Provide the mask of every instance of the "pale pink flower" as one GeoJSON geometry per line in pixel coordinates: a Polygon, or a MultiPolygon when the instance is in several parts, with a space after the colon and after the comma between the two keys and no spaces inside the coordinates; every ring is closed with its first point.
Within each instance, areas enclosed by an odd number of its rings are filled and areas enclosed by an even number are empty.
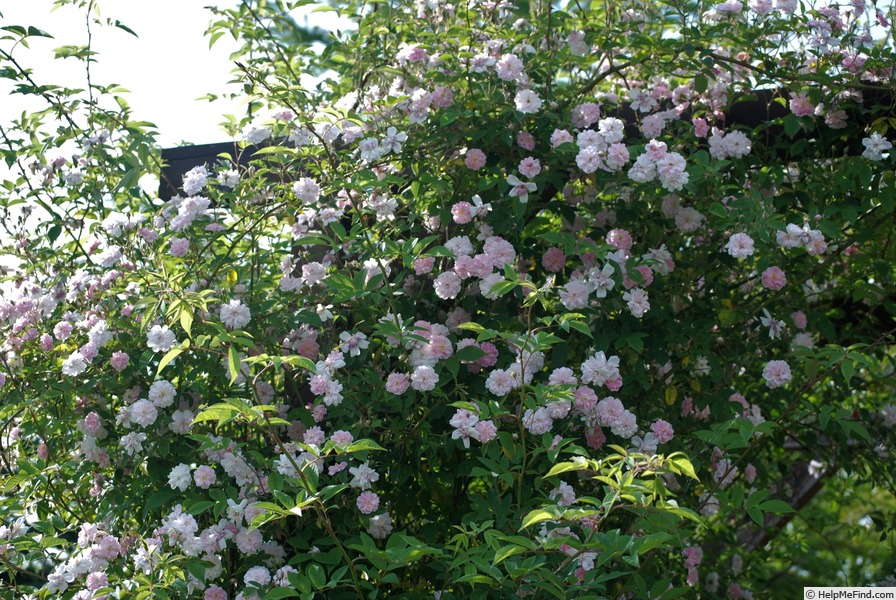
{"type": "Polygon", "coordinates": [[[495,64],[495,71],[499,79],[506,81],[513,81],[518,80],[523,73],[523,61],[513,54],[507,53],[502,56],[495,64]]]}
{"type": "Polygon", "coordinates": [[[607,233],[606,239],[607,243],[618,249],[629,250],[632,248],[633,242],[631,235],[625,229],[614,229],[607,233]]]}
{"type": "Polygon", "coordinates": [[[189,488],[191,480],[190,475],[190,469],[188,465],[182,463],[173,468],[169,474],[168,479],[168,483],[171,488],[183,491],[189,488]]]}
{"type": "Polygon", "coordinates": [[[580,278],[574,278],[567,282],[561,289],[558,294],[561,302],[567,310],[575,310],[585,308],[588,303],[589,288],[584,279],[580,278]]]}
{"type": "Polygon", "coordinates": [[[408,389],[410,382],[408,375],[401,373],[391,373],[388,377],[386,383],[386,389],[390,394],[401,395],[408,389]]]}
{"type": "Polygon", "coordinates": [[[230,329],[240,329],[246,326],[251,321],[251,313],[250,309],[238,300],[234,299],[227,304],[223,305],[220,310],[220,317],[225,326],[230,329]]]}
{"type": "Polygon", "coordinates": [[[272,578],[270,572],[265,567],[257,566],[249,569],[244,576],[244,583],[248,586],[252,585],[265,586],[270,582],[272,578]]]}
{"type": "Polygon", "coordinates": [[[546,251],[542,258],[542,264],[547,271],[552,272],[559,272],[564,268],[566,261],[566,257],[564,253],[560,248],[552,247],[546,251]]]}
{"type": "Polygon", "coordinates": [[[380,503],[378,495],[371,491],[364,491],[359,496],[356,502],[359,510],[364,514],[370,514],[376,511],[379,507],[380,503]]]}
{"type": "Polygon", "coordinates": [[[516,259],[517,254],[512,244],[506,240],[498,236],[491,236],[485,241],[483,249],[486,256],[490,261],[494,267],[501,268],[505,265],[509,264],[513,264],[516,259]]]}
{"type": "Polygon", "coordinates": [[[791,110],[796,117],[810,116],[814,114],[815,110],[815,106],[808,98],[807,92],[801,92],[791,97],[789,104],[791,110]]]}
{"type": "Polygon", "coordinates": [[[411,386],[418,391],[429,391],[433,390],[438,382],[438,376],[433,368],[427,365],[418,365],[415,369],[411,376],[411,386]]]}
{"type": "Polygon", "coordinates": [[[555,148],[566,143],[574,143],[574,138],[568,131],[559,129],[555,129],[550,138],[552,148],[555,148]]]}
{"type": "Polygon", "coordinates": [[[477,416],[470,411],[463,409],[458,409],[448,423],[456,429],[452,433],[452,439],[461,439],[466,448],[470,447],[470,438],[477,439],[477,434],[475,427],[479,420],[477,416]]]}
{"type": "Polygon", "coordinates": [[[351,486],[362,490],[369,490],[372,484],[379,480],[379,474],[369,466],[368,460],[366,461],[357,467],[353,467],[348,470],[353,477],[350,483],[351,486]]]}
{"type": "Polygon", "coordinates": [[[873,132],[871,136],[863,139],[862,143],[865,147],[862,156],[871,160],[879,161],[882,160],[884,152],[891,149],[893,145],[884,137],[877,132],[873,132]]]}
{"type": "Polygon", "coordinates": [[[512,187],[509,193],[510,197],[518,197],[521,202],[526,203],[528,200],[528,194],[537,190],[537,185],[533,182],[523,182],[514,175],[509,175],[506,179],[507,183],[512,187]]]}
{"type": "Polygon", "coordinates": [[[739,259],[745,258],[753,254],[754,250],[754,242],[751,237],[744,233],[735,233],[729,238],[727,246],[727,252],[732,256],[739,259]]]}
{"type": "Polygon", "coordinates": [[[542,407],[534,411],[527,409],[524,414],[522,421],[523,425],[528,431],[534,435],[541,435],[549,431],[553,425],[553,421],[546,408],[542,407]]]}
{"type": "Polygon", "coordinates": [[[774,266],[767,268],[762,274],[761,279],[763,287],[776,291],[782,289],[786,284],[786,277],[784,272],[778,266],[774,266]]]}
{"type": "Polygon", "coordinates": [[[129,355],[124,352],[114,352],[110,359],[110,364],[115,371],[121,372],[128,365],[129,361],[129,355]]]}
{"type": "Polygon", "coordinates": [[[553,370],[549,376],[548,383],[552,385],[577,385],[577,380],[572,369],[565,367],[560,367],[553,370]]]}
{"type": "Polygon", "coordinates": [[[354,440],[353,436],[350,432],[343,430],[337,430],[331,434],[330,439],[339,446],[347,446],[351,444],[354,440]]]}
{"type": "Polygon", "coordinates": [[[694,130],[695,136],[703,138],[707,136],[710,130],[709,126],[705,119],[701,118],[693,118],[692,123],[694,130]]]}
{"type": "Polygon", "coordinates": [[[483,444],[496,439],[497,435],[497,429],[494,423],[490,420],[480,421],[475,425],[476,435],[476,439],[483,444]]]}
{"type": "Polygon", "coordinates": [[[600,106],[592,102],[585,102],[572,109],[572,122],[574,126],[581,129],[589,127],[600,119],[600,106]]]}
{"type": "Polygon", "coordinates": [[[129,408],[130,422],[138,425],[142,427],[146,427],[154,423],[158,416],[158,411],[154,404],[148,400],[144,399],[139,399],[129,408]]]}
{"type": "Polygon", "coordinates": [[[435,262],[435,257],[423,257],[415,260],[414,265],[414,270],[417,275],[422,275],[431,272],[434,266],[435,262]]]}
{"type": "Polygon", "coordinates": [[[534,114],[538,112],[542,105],[542,99],[532,90],[525,89],[517,92],[514,101],[517,111],[526,114],[534,114]]]}
{"type": "Polygon", "coordinates": [[[451,211],[454,222],[458,224],[465,224],[471,222],[473,215],[472,206],[469,202],[461,201],[453,205],[451,211]]]}
{"type": "Polygon", "coordinates": [[[387,512],[382,514],[371,517],[368,529],[370,536],[376,539],[385,539],[391,533],[393,528],[391,515],[387,512]]]}
{"type": "Polygon", "coordinates": [[[534,136],[530,133],[526,131],[522,131],[517,134],[516,142],[519,146],[524,149],[530,151],[534,150],[535,146],[535,140],[534,136]]]}
{"type": "Polygon", "coordinates": [[[154,325],[147,334],[147,346],[155,352],[165,352],[171,349],[174,345],[176,341],[175,334],[166,326],[154,325]]]}
{"type": "Polygon", "coordinates": [[[464,162],[468,169],[475,170],[479,170],[485,166],[486,162],[486,156],[482,150],[474,148],[466,150],[464,162]]]}
{"type": "Polygon", "coordinates": [[[462,282],[460,277],[453,272],[448,271],[439,275],[434,282],[434,287],[436,295],[440,298],[445,299],[453,299],[460,293],[462,282]]]}
{"type": "Polygon", "coordinates": [[[672,440],[674,436],[673,426],[666,421],[661,419],[659,419],[651,425],[651,430],[657,443],[665,443],[672,440]]]}
{"type": "Polygon", "coordinates": [[[169,425],[169,429],[174,433],[180,435],[185,435],[191,431],[194,415],[188,410],[179,410],[172,413],[172,423],[169,425]]]}
{"type": "Polygon", "coordinates": [[[225,590],[219,586],[214,585],[207,588],[204,593],[203,600],[228,600],[227,594],[225,590]]]}
{"type": "Polygon", "coordinates": [[[182,257],[187,254],[189,247],[189,240],[185,238],[172,237],[169,243],[169,254],[174,257],[182,257]]]}
{"type": "Polygon", "coordinates": [[[297,198],[307,203],[313,203],[319,200],[321,192],[320,186],[313,180],[307,177],[302,177],[293,184],[292,189],[297,198]]]}
{"type": "Polygon", "coordinates": [[[628,149],[624,144],[618,143],[613,143],[607,151],[606,163],[609,168],[615,170],[620,170],[630,159],[630,154],[628,149]]]}
{"type": "Polygon", "coordinates": [[[766,382],[766,386],[773,389],[785,385],[790,382],[792,377],[791,370],[787,362],[780,360],[774,360],[767,363],[763,371],[762,375],[766,382]]]}
{"type": "Polygon", "coordinates": [[[201,465],[193,472],[193,479],[198,488],[207,489],[213,485],[216,481],[216,475],[214,470],[210,467],[206,465],[201,465]]]}
{"type": "Polygon", "coordinates": [[[67,321],[61,321],[54,326],[54,335],[58,341],[62,341],[66,340],[71,334],[72,328],[72,324],[67,321]]]}
{"type": "Polygon", "coordinates": [[[563,507],[570,506],[576,502],[575,490],[570,485],[565,482],[561,481],[559,486],[551,491],[549,494],[550,499],[556,502],[557,505],[563,507]]]}
{"type": "Polygon", "coordinates": [[[587,146],[579,151],[576,157],[576,164],[583,173],[593,173],[604,165],[598,148],[594,146],[587,146]]]}
{"type": "Polygon", "coordinates": [[[539,160],[531,157],[527,157],[521,162],[518,168],[521,174],[530,179],[536,177],[541,171],[541,165],[539,160]]]}
{"type": "Polygon", "coordinates": [[[493,394],[500,396],[506,395],[517,386],[515,381],[511,374],[504,370],[500,369],[494,369],[489,375],[485,384],[487,389],[493,394]]]}
{"type": "Polygon", "coordinates": [[[623,300],[625,300],[631,314],[637,318],[642,317],[650,308],[647,292],[640,288],[637,288],[623,294],[623,300]]]}

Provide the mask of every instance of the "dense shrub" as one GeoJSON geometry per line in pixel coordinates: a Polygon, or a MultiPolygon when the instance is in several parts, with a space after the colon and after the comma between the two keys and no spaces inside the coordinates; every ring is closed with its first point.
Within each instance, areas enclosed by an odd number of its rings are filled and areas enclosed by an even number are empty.
{"type": "MultiPolygon", "coordinates": [[[[125,598],[442,597],[747,597],[766,594],[768,542],[827,476],[892,490],[894,189],[889,112],[893,47],[872,37],[868,22],[888,17],[859,1],[809,9],[794,1],[619,3],[405,2],[337,5],[358,26],[320,47],[289,34],[287,11],[303,3],[258,1],[216,11],[210,38],[233,34],[243,45],[235,64],[255,117],[231,121],[235,152],[187,172],[171,200],[162,200],[137,185],[143,175],[163,173],[150,123],[136,121],[114,90],[88,83],[97,100],[85,105],[80,91],[47,87],[14,58],[37,29],[5,27],[3,77],[49,102],[49,110],[3,125],[3,156],[14,173],[1,188],[9,251],[18,261],[5,278],[2,303],[2,579],[6,597],[125,598]],[[737,106],[769,111],[782,117],[736,117],[737,106]]],[[[880,511],[875,521],[887,535],[895,517],[880,511]]]]}

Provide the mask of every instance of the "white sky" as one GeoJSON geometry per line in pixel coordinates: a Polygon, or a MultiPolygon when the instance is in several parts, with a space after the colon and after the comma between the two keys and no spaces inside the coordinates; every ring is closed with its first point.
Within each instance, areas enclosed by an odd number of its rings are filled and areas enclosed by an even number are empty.
{"type": "MultiPolygon", "coordinates": [[[[102,21],[117,20],[138,33],[139,39],[116,27],[92,25],[92,48],[99,53],[91,67],[91,78],[94,84],[118,84],[131,91],[124,95],[133,110],[133,119],[154,122],[158,128],[158,143],[165,148],[186,141],[197,144],[225,141],[229,139],[220,126],[223,114],[244,115],[245,109],[239,102],[219,100],[213,103],[195,100],[208,93],[219,94],[240,89],[226,84],[232,77],[229,55],[238,47],[229,34],[221,37],[211,49],[203,35],[213,15],[202,7],[210,3],[203,0],[97,0],[102,21]]],[[[12,55],[22,66],[33,70],[33,76],[38,84],[59,84],[82,88],[86,86],[84,63],[73,58],[53,60],[53,49],[66,45],[85,45],[87,41],[85,10],[67,6],[52,11],[53,0],[0,0],[0,26],[18,25],[39,27],[55,38],[28,38],[30,48],[17,47],[12,55]]],[[[12,87],[9,80],[0,79],[0,122],[6,122],[27,110],[46,108],[34,98],[8,94],[12,87]]],[[[315,24],[328,29],[337,26],[334,13],[315,13],[315,24]]],[[[220,0],[217,5],[235,5],[234,0],[220,0]]]]}

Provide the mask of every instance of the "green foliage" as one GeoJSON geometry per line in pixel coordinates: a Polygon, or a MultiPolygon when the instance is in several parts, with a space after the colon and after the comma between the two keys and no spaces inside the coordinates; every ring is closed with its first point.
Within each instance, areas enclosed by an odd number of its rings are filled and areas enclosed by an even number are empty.
{"type": "MultiPolygon", "coordinates": [[[[837,30],[837,47],[818,47],[819,11],[726,14],[691,2],[560,4],[343,3],[317,6],[353,21],[355,30],[327,33],[299,26],[291,11],[311,3],[250,0],[213,12],[209,42],[229,34],[241,44],[233,58],[251,116],[227,119],[236,147],[183,179],[184,196],[164,202],[137,185],[145,175],[165,175],[150,123],[134,118],[120,88],[93,83],[76,90],[41,81],[20,59],[31,38],[51,36],[33,27],[3,24],[0,42],[0,76],[44,107],[0,124],[0,154],[12,172],[0,186],[4,252],[16,260],[2,284],[0,448],[0,589],[17,597],[73,597],[82,590],[124,598],[197,598],[207,589],[245,598],[510,597],[716,597],[733,585],[772,598],[793,561],[806,584],[863,584],[888,577],[893,566],[869,536],[892,547],[894,272],[894,177],[892,155],[871,151],[893,127],[888,106],[858,101],[856,90],[891,103],[892,48],[882,40],[865,47],[861,22],[851,13],[837,30]],[[764,99],[785,114],[750,129],[735,125],[734,103],[764,99]],[[697,136],[700,123],[721,127],[740,147],[722,151],[721,133],[697,136]],[[841,547],[869,558],[835,570],[841,547]],[[750,251],[734,248],[735,234],[749,235],[750,251]]],[[[57,59],[98,60],[90,44],[57,48],[57,59]]],[[[96,3],[57,1],[55,5],[97,18],[96,3]]]]}

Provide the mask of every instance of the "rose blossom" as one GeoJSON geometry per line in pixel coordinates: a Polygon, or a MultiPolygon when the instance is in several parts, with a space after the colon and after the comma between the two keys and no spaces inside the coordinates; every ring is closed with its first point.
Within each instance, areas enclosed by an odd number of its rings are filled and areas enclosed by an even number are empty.
{"type": "Polygon", "coordinates": [[[193,479],[198,488],[207,489],[216,482],[216,475],[214,470],[210,467],[206,465],[202,465],[197,468],[193,474],[193,479]]]}
{"type": "Polygon", "coordinates": [[[730,237],[726,248],[728,253],[732,256],[739,259],[745,258],[753,254],[754,250],[754,242],[751,237],[744,233],[735,233],[730,237]]]}
{"type": "Polygon", "coordinates": [[[465,224],[471,222],[473,215],[472,206],[469,202],[461,201],[452,206],[451,212],[454,222],[458,224],[465,224]]]}
{"type": "Polygon", "coordinates": [[[780,360],[774,360],[767,363],[763,371],[762,375],[766,382],[766,386],[772,389],[785,385],[791,381],[791,370],[787,362],[780,360]]]}
{"type": "Polygon", "coordinates": [[[531,157],[526,157],[520,164],[518,168],[521,174],[530,179],[536,177],[541,171],[541,165],[539,160],[531,157]]]}
{"type": "Polygon", "coordinates": [[[371,491],[364,491],[359,496],[357,500],[357,505],[360,511],[364,514],[370,514],[374,512],[378,509],[380,504],[378,495],[371,491]]]}
{"type": "Polygon", "coordinates": [[[110,364],[115,371],[121,372],[128,365],[129,361],[129,355],[124,352],[114,352],[110,359],[110,364]]]}
{"type": "Polygon", "coordinates": [[[765,288],[776,291],[782,289],[786,284],[786,277],[782,269],[776,266],[771,266],[762,273],[761,281],[762,279],[762,284],[765,288]]]}
{"type": "Polygon", "coordinates": [[[466,150],[464,162],[466,167],[472,170],[480,170],[486,165],[486,156],[482,150],[474,148],[466,150]]]}
{"type": "Polygon", "coordinates": [[[388,377],[386,383],[386,389],[390,394],[401,395],[408,389],[410,382],[408,375],[401,373],[391,373],[388,377]]]}

